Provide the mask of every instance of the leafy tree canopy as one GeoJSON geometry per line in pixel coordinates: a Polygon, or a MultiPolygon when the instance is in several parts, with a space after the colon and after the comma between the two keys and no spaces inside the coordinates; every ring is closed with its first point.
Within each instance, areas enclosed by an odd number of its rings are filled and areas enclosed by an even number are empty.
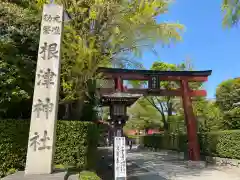
{"type": "Polygon", "coordinates": [[[214,131],[222,129],[224,129],[223,124],[223,114],[219,107],[217,106],[216,102],[212,100],[208,100],[204,97],[199,97],[193,101],[193,105],[194,111],[196,117],[200,123],[201,127],[200,127],[202,131],[214,131]]]}
{"type": "Polygon", "coordinates": [[[12,114],[11,116],[15,114],[20,113],[24,116],[25,113],[29,115],[30,109],[25,107],[29,107],[31,102],[29,100],[31,99],[33,90],[33,82],[35,75],[36,58],[37,54],[39,34],[39,21],[40,15],[35,11],[25,7],[28,5],[17,0],[15,5],[14,1],[11,3],[3,0],[0,4],[0,24],[1,28],[0,35],[0,99],[0,106],[1,114],[9,115],[12,114]],[[18,106],[21,101],[23,105],[18,106]],[[30,104],[25,106],[24,105],[25,103],[30,104]]]}
{"type": "Polygon", "coordinates": [[[240,15],[240,1],[238,0],[223,0],[222,3],[222,10],[224,15],[223,20],[223,25],[228,27],[232,27],[233,25],[237,25],[239,21],[240,15]]]}
{"type": "MultiPolygon", "coordinates": [[[[142,66],[133,59],[140,56],[142,51],[147,48],[151,48],[158,42],[169,43],[181,40],[181,35],[180,33],[183,29],[183,25],[176,23],[166,23],[164,22],[159,24],[155,21],[157,16],[167,13],[169,4],[169,2],[161,0],[157,1],[134,0],[128,1],[110,0],[94,0],[86,1],[67,0],[55,1],[62,4],[70,15],[72,20],[65,26],[63,52],[63,69],[67,69],[69,70],[62,73],[62,83],[64,87],[64,94],[67,99],[74,98],[74,93],[77,97],[85,91],[85,81],[90,78],[95,76],[96,69],[100,66],[135,67],[142,66]]],[[[43,1],[38,1],[40,5],[43,1]]]]}
{"type": "Polygon", "coordinates": [[[133,106],[128,109],[128,113],[130,117],[126,124],[126,128],[131,129],[146,130],[152,128],[158,128],[162,127],[161,117],[157,110],[150,104],[149,103],[145,98],[140,98],[133,106]]]}
{"type": "Polygon", "coordinates": [[[224,117],[223,122],[224,129],[239,129],[240,127],[240,108],[239,104],[240,100],[240,79],[238,78],[236,79],[230,79],[223,82],[219,85],[216,91],[216,102],[221,111],[224,113],[224,117]]]}
{"type": "Polygon", "coordinates": [[[216,92],[216,101],[221,110],[226,111],[228,111],[233,109],[237,106],[234,104],[240,102],[240,80],[239,78],[237,79],[230,79],[223,82],[217,87],[216,92]]]}
{"type": "MultiPolygon", "coordinates": [[[[161,114],[162,120],[164,124],[164,129],[168,131],[168,118],[179,111],[181,109],[180,100],[178,97],[168,96],[148,96],[146,98],[151,105],[161,114]]],[[[177,64],[166,63],[161,61],[158,61],[154,62],[151,68],[151,70],[168,71],[175,71],[192,70],[192,66],[190,62],[186,61],[185,63],[177,64]]],[[[160,88],[168,90],[172,90],[180,88],[180,86],[179,82],[167,81],[163,81],[161,82],[160,83],[160,88]]]]}
{"type": "MultiPolygon", "coordinates": [[[[89,95],[88,80],[96,78],[96,70],[99,66],[136,67],[142,66],[135,58],[140,56],[142,51],[147,48],[152,49],[156,43],[160,43],[167,44],[181,40],[181,33],[184,26],[178,23],[156,22],[156,17],[168,12],[169,1],[161,0],[156,1],[134,0],[129,1],[109,0],[56,0],[55,2],[62,4],[71,17],[71,21],[65,22],[62,49],[62,61],[61,84],[60,98],[62,102],[73,100],[85,99],[89,97],[96,97],[93,94],[89,95]]],[[[26,0],[21,1],[13,0],[4,0],[0,2],[0,23],[1,27],[0,42],[0,53],[1,83],[0,87],[1,91],[1,109],[8,110],[10,105],[5,105],[7,103],[12,105],[14,100],[20,102],[25,99],[30,100],[32,96],[35,73],[41,15],[41,11],[42,5],[47,1],[41,0],[34,1],[26,0]]]]}

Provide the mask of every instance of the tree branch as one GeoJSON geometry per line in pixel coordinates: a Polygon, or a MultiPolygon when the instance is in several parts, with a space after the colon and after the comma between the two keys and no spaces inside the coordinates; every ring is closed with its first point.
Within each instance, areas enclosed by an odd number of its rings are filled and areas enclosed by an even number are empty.
{"type": "MultiPolygon", "coordinates": [[[[119,50],[112,53],[113,56],[117,55],[119,53],[128,52],[126,51],[131,51],[138,48],[142,47],[146,46],[144,47],[151,46],[147,44],[144,45],[137,45],[127,48],[120,48],[119,50]]],[[[104,54],[106,55],[109,53],[104,54]]],[[[113,58],[112,56],[111,58],[113,58]]]]}
{"type": "Polygon", "coordinates": [[[151,97],[151,100],[150,101],[148,97],[145,97],[149,103],[150,103],[154,108],[157,109],[158,112],[160,112],[161,115],[164,115],[163,109],[160,110],[154,102],[153,98],[151,97]],[[151,100],[152,100],[152,101],[151,100]]]}

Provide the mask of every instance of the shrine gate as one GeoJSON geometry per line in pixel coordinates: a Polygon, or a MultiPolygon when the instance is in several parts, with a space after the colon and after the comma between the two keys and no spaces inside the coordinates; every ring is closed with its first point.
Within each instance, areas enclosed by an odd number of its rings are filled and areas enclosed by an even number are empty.
{"type": "Polygon", "coordinates": [[[103,74],[104,80],[99,84],[98,89],[99,94],[101,98],[101,102],[103,106],[110,106],[110,112],[111,122],[115,129],[114,136],[123,136],[122,128],[128,118],[127,115],[127,107],[134,103],[139,97],[144,96],[178,96],[182,97],[186,124],[187,128],[188,146],[189,159],[193,161],[200,161],[200,148],[198,143],[197,134],[197,123],[194,114],[193,110],[191,97],[202,96],[206,96],[206,90],[194,90],[190,88],[189,82],[204,82],[208,80],[208,76],[211,75],[212,70],[204,71],[166,71],[144,70],[127,69],[107,68],[102,67],[98,69],[98,72],[103,74]],[[127,89],[123,84],[123,80],[129,80],[148,81],[148,87],[144,89],[140,88],[131,88],[127,89]],[[172,81],[179,82],[180,86],[178,89],[169,90],[161,88],[160,83],[163,81],[172,81]]]}

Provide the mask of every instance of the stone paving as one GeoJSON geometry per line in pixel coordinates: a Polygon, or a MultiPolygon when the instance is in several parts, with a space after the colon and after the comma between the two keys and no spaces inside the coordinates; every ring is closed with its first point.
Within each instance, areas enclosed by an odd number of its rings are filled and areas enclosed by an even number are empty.
{"type": "Polygon", "coordinates": [[[217,166],[209,165],[206,167],[199,168],[193,167],[187,167],[186,161],[179,159],[177,155],[169,152],[154,152],[143,150],[133,150],[133,152],[128,152],[127,156],[128,162],[135,164],[141,168],[148,171],[145,175],[149,178],[139,175],[138,180],[145,180],[149,179],[154,180],[189,180],[187,179],[196,180],[216,180],[214,179],[221,180],[240,180],[240,168],[221,166],[217,166]]]}
{"type": "MultiPolygon", "coordinates": [[[[145,150],[137,149],[137,147],[133,147],[131,151],[127,150],[127,180],[216,180],[240,180],[240,168],[223,166],[217,166],[209,165],[206,167],[199,168],[193,167],[188,167],[186,161],[180,159],[178,155],[175,153],[165,151],[157,152],[153,152],[145,150]]],[[[24,172],[19,172],[13,175],[3,178],[3,180],[77,180],[78,176],[75,174],[69,174],[65,172],[60,171],[50,175],[24,176],[24,172]]],[[[110,147],[101,149],[105,152],[104,157],[99,163],[101,168],[97,170],[97,174],[104,180],[113,180],[112,153],[112,147],[110,147]]]]}

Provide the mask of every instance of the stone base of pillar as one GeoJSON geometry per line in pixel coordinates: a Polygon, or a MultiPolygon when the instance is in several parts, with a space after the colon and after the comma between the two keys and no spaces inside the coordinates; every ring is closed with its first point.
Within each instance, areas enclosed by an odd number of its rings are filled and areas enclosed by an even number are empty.
{"type": "Polygon", "coordinates": [[[190,168],[205,168],[206,166],[206,162],[204,161],[187,161],[186,164],[187,167],[190,168]]]}
{"type": "MultiPolygon", "coordinates": [[[[63,172],[58,171],[60,172],[55,172],[51,174],[41,175],[43,174],[39,175],[24,175],[26,174],[22,171],[20,171],[16,173],[3,178],[0,180],[49,180],[47,179],[56,180],[61,180],[65,179],[68,175],[67,172],[61,171],[63,172]]],[[[71,180],[79,180],[78,174],[73,174],[75,175],[71,175],[66,179],[71,180]]]]}

